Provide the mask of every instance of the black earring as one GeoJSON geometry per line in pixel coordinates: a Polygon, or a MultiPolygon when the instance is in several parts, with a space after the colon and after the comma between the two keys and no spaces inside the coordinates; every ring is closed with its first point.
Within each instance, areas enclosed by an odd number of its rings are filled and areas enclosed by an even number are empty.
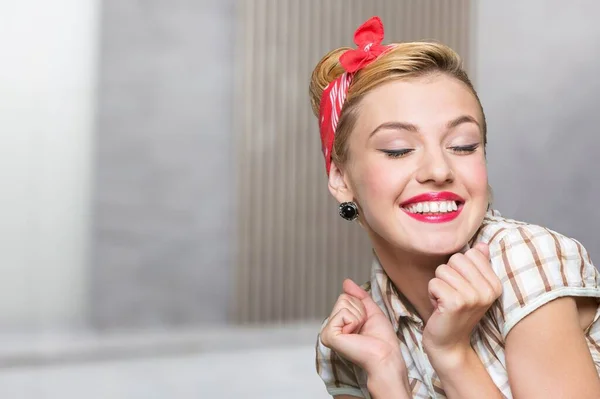
{"type": "Polygon", "coordinates": [[[358,218],[358,213],[359,215],[357,204],[354,202],[344,202],[339,205],[339,213],[341,217],[349,221],[353,221],[358,218]]]}

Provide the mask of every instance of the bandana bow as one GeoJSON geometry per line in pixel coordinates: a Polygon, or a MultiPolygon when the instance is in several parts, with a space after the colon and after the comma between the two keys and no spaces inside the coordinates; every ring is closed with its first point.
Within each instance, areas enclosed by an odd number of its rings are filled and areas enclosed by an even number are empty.
{"type": "Polygon", "coordinates": [[[345,51],[338,60],[346,72],[336,79],[329,83],[323,92],[320,104],[320,133],[322,145],[322,151],[325,159],[327,175],[329,174],[331,162],[331,155],[336,129],[341,111],[348,92],[348,88],[355,73],[369,64],[391,47],[381,44],[384,37],[384,30],[382,21],[377,17],[372,17],[364,23],[355,31],[354,42],[358,48],[345,51]]]}
{"type": "Polygon", "coordinates": [[[378,17],[372,17],[357,29],[354,36],[354,42],[358,48],[344,52],[340,57],[339,61],[345,70],[350,73],[354,73],[374,60],[387,49],[387,46],[380,45],[384,37],[384,30],[382,22],[378,17]]]}

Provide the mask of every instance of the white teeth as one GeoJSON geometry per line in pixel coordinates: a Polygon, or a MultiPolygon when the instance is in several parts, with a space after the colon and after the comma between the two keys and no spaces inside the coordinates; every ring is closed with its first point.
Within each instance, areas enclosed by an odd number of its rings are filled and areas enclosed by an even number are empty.
{"type": "Polygon", "coordinates": [[[446,213],[456,211],[458,210],[458,204],[454,201],[431,201],[429,202],[422,202],[415,204],[409,205],[406,210],[412,213],[446,213]]]}

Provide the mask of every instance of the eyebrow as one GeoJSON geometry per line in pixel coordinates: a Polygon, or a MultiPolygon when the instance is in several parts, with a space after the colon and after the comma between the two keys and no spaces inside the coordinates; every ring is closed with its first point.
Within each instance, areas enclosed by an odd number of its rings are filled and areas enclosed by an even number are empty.
{"type": "MultiPolygon", "coordinates": [[[[370,133],[369,138],[376,134],[379,130],[405,130],[411,132],[417,133],[419,130],[417,126],[406,122],[394,121],[386,122],[381,124],[377,127],[370,133]]],[[[450,121],[446,124],[446,129],[450,130],[464,123],[475,123],[480,129],[480,124],[476,119],[469,115],[462,115],[450,121]]]]}

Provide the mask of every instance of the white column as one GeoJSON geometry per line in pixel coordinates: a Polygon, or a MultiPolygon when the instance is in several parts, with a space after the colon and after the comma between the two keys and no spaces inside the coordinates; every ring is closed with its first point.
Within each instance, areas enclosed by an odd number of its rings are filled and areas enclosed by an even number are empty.
{"type": "Polygon", "coordinates": [[[78,327],[83,322],[86,307],[90,220],[91,160],[94,119],[95,75],[97,44],[98,5],[96,0],[0,0],[0,332],[9,330],[28,331],[45,331],[78,327]]]}

